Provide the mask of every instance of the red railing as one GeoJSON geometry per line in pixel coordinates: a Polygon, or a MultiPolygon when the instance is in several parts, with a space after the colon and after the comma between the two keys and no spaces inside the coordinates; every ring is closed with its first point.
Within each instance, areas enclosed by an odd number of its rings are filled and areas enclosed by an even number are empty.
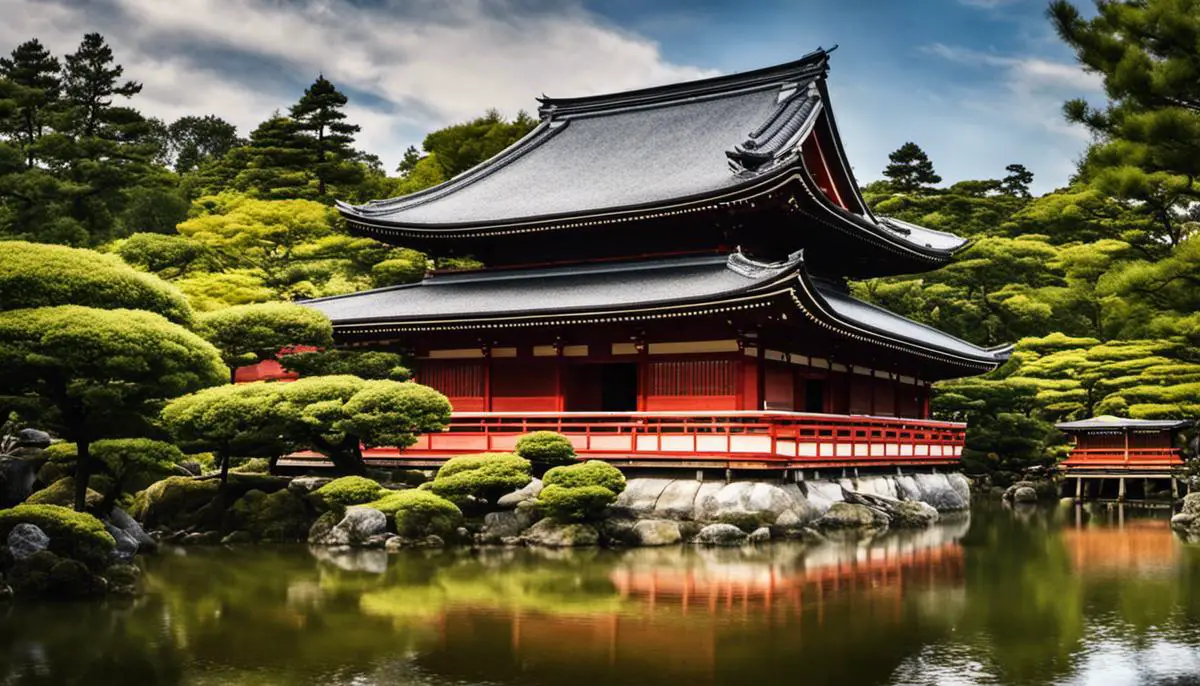
{"type": "Polygon", "coordinates": [[[1184,463],[1181,449],[1169,447],[1141,448],[1129,448],[1113,447],[1111,448],[1074,448],[1063,465],[1069,469],[1099,469],[1122,468],[1136,469],[1147,468],[1182,467],[1184,463]]]}
{"type": "MultiPolygon", "coordinates": [[[[365,450],[363,457],[382,466],[433,466],[450,456],[473,453],[511,451],[522,434],[540,430],[556,431],[570,438],[581,458],[606,460],[623,466],[760,468],[765,469],[954,464],[959,459],[965,436],[965,424],[938,421],[865,416],[770,412],[496,413],[455,413],[446,431],[420,436],[416,444],[400,451],[388,447],[365,450]]],[[[306,459],[298,455],[288,462],[306,459]]]]}

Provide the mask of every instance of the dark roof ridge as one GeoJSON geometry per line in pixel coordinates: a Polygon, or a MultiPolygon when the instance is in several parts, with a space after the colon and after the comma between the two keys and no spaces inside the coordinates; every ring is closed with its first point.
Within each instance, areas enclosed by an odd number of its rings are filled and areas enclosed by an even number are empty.
{"type": "Polygon", "coordinates": [[[662,103],[753,88],[769,87],[792,80],[824,77],[828,68],[828,51],[819,48],[795,60],[784,64],[679,83],[666,84],[652,87],[611,93],[569,98],[553,98],[544,95],[537,100],[541,103],[539,114],[544,118],[565,114],[576,114],[614,109],[622,109],[633,106],[662,103]]]}

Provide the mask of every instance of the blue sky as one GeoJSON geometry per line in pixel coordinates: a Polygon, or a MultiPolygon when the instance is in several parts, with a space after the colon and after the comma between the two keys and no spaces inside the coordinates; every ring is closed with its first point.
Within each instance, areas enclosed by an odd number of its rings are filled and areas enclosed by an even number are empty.
{"type": "Polygon", "coordinates": [[[927,150],[945,181],[1002,176],[1005,164],[1022,162],[1036,174],[1035,189],[1043,192],[1064,184],[1087,140],[1085,132],[1064,124],[1058,108],[1068,97],[1102,98],[1099,79],[1080,70],[1044,18],[1045,0],[765,0],[733,2],[710,0],[576,0],[0,0],[0,51],[36,35],[58,53],[70,51],[87,30],[105,33],[129,76],[146,84],[136,103],[144,111],[168,120],[187,114],[217,113],[246,131],[294,101],[320,71],[351,95],[351,118],[363,127],[359,143],[393,167],[409,144],[419,143],[425,132],[497,107],[509,114],[534,107],[537,94],[568,96],[625,89],[765,66],[795,58],[819,46],[840,46],[832,59],[830,83],[834,109],[857,176],[863,183],[877,178],[889,152],[910,139],[927,150]]]}

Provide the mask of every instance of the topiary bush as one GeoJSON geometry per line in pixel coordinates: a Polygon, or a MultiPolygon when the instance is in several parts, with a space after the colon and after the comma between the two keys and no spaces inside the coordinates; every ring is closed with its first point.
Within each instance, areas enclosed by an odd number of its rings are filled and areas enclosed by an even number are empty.
{"type": "Polygon", "coordinates": [[[551,431],[536,431],[519,437],[515,446],[515,453],[520,456],[529,460],[534,463],[552,466],[570,464],[574,463],[576,456],[575,450],[569,439],[561,434],[551,431]]]}
{"type": "Polygon", "coordinates": [[[102,522],[90,514],[77,512],[66,507],[43,504],[23,504],[0,512],[0,540],[6,540],[13,527],[21,523],[34,524],[50,537],[49,550],[57,555],[79,561],[93,569],[102,569],[115,547],[115,539],[106,531],[102,522]]]}
{"type": "Polygon", "coordinates": [[[334,480],[312,493],[316,502],[326,509],[363,504],[379,499],[387,491],[378,482],[362,476],[346,476],[334,480]]]}
{"type": "Polygon", "coordinates": [[[463,519],[462,513],[456,505],[448,500],[427,491],[413,489],[391,492],[380,499],[366,505],[394,517],[397,533],[402,536],[415,539],[433,534],[444,538],[453,535],[463,519]]]}
{"type": "Polygon", "coordinates": [[[483,453],[452,458],[446,461],[439,470],[430,488],[434,494],[459,502],[471,496],[491,504],[503,495],[529,483],[531,479],[531,465],[529,461],[512,453],[483,453]]]}
{"type": "Polygon", "coordinates": [[[599,518],[606,507],[616,501],[618,494],[625,489],[626,481],[624,475],[616,468],[604,462],[594,460],[579,464],[557,467],[548,471],[543,478],[544,487],[536,501],[546,514],[559,521],[568,522],[588,521],[599,518]]]}
{"type": "Polygon", "coordinates": [[[602,461],[592,460],[579,464],[557,467],[548,471],[543,478],[544,486],[557,485],[569,488],[589,486],[601,486],[617,494],[624,491],[626,483],[624,475],[616,468],[602,461]]]}
{"type": "Polygon", "coordinates": [[[538,497],[538,504],[547,515],[561,522],[580,522],[598,519],[606,507],[616,501],[617,494],[601,486],[564,487],[559,485],[551,485],[544,488],[538,497]]]}

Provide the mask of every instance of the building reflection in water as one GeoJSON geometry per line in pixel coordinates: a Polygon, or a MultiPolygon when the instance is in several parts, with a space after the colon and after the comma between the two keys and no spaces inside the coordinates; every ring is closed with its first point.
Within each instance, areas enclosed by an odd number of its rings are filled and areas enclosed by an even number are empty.
{"type": "Polygon", "coordinates": [[[1110,507],[1094,507],[1089,515],[1077,506],[1073,515],[1073,523],[1062,531],[1061,537],[1076,571],[1089,575],[1167,575],[1175,573],[1181,558],[1181,543],[1170,529],[1167,521],[1161,517],[1147,516],[1144,511],[1127,511],[1123,504],[1110,507]]]}

